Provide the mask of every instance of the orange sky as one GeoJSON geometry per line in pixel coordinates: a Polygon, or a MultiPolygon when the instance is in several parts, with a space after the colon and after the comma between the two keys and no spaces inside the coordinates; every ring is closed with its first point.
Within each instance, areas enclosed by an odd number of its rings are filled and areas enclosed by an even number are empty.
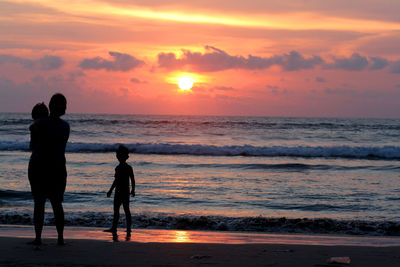
{"type": "Polygon", "coordinates": [[[14,1],[0,1],[0,111],[29,111],[35,103],[48,100],[53,92],[62,92],[68,97],[68,112],[151,114],[247,115],[280,116],[400,117],[400,3],[396,0],[379,0],[330,1],[326,0],[234,1],[223,0],[205,1],[162,0],[134,1],[123,0],[87,1],[14,1]],[[190,76],[194,81],[194,87],[187,91],[180,90],[177,84],[182,75],[190,76]]]}

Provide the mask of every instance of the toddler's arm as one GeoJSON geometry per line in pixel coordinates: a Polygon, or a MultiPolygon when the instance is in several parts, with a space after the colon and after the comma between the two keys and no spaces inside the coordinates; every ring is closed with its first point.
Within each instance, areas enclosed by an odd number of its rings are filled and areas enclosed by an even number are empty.
{"type": "Polygon", "coordinates": [[[110,197],[112,193],[112,192],[116,185],[116,181],[114,179],[113,185],[112,183],[111,187],[107,193],[107,197],[110,197]]]}
{"type": "Polygon", "coordinates": [[[134,198],[135,195],[135,182],[133,170],[134,169],[130,168],[130,172],[131,184],[132,187],[131,194],[134,198]]]}

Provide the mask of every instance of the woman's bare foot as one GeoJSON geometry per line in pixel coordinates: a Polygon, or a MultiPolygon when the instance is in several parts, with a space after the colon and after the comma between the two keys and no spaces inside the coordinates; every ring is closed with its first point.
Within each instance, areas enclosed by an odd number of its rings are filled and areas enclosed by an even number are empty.
{"type": "Polygon", "coordinates": [[[34,240],[27,243],[27,244],[31,245],[38,246],[42,245],[42,243],[41,239],[34,239],[34,240]]]}
{"type": "Polygon", "coordinates": [[[62,237],[58,237],[57,244],[57,245],[61,245],[61,246],[65,245],[64,238],[62,237]]]}

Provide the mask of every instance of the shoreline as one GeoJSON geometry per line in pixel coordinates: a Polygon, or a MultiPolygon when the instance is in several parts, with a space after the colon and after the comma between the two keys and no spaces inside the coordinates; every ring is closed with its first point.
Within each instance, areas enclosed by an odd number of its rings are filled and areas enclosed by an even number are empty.
{"type": "Polygon", "coordinates": [[[45,226],[43,233],[43,245],[36,247],[26,243],[33,240],[34,233],[33,226],[0,225],[0,266],[6,266],[110,266],[196,266],[203,265],[226,266],[344,266],[347,264],[332,264],[328,262],[332,257],[348,257],[351,261],[350,266],[400,266],[400,238],[391,238],[383,237],[373,238],[367,237],[335,236],[295,235],[222,232],[133,229],[131,241],[125,241],[125,231],[120,229],[118,242],[113,242],[112,234],[102,232],[103,228],[75,227],[65,227],[66,246],[57,246],[55,226],[45,226]],[[391,240],[390,245],[376,242],[382,240],[391,240]],[[354,239],[353,246],[347,241],[354,239]]]}
{"type": "MultiPolygon", "coordinates": [[[[129,241],[141,243],[165,243],[230,244],[234,245],[243,244],[269,244],[292,245],[340,246],[379,247],[400,247],[400,237],[378,236],[362,236],[322,234],[293,234],[249,232],[212,231],[196,230],[176,230],[154,229],[132,229],[131,239],[127,240],[126,233],[124,228],[118,228],[118,233],[115,235],[102,231],[106,228],[94,227],[86,227],[66,226],[64,230],[64,235],[66,239],[75,240],[93,240],[113,242],[118,241],[129,241]]],[[[0,237],[34,238],[34,229],[33,225],[12,225],[0,224],[0,237]]],[[[55,226],[46,226],[45,224],[42,235],[43,239],[57,239],[57,234],[55,226]]]]}
{"type": "MultiPolygon", "coordinates": [[[[247,232],[281,234],[323,235],[366,236],[377,236],[400,237],[400,221],[396,218],[379,218],[369,219],[340,217],[336,218],[312,216],[308,217],[301,216],[293,217],[288,214],[273,215],[271,216],[240,214],[234,215],[228,214],[218,215],[211,212],[210,214],[194,213],[190,213],[154,212],[135,211],[132,215],[132,227],[139,229],[187,229],[205,231],[232,232],[247,232]]],[[[111,226],[112,214],[109,210],[93,211],[88,210],[84,211],[73,211],[67,210],[65,217],[65,225],[72,227],[91,227],[106,228],[111,226]]],[[[24,208],[5,208],[0,211],[0,225],[4,224],[13,225],[33,225],[33,203],[23,203],[24,208]]],[[[31,192],[26,191],[20,192],[10,190],[0,191],[15,198],[25,198],[31,200],[31,192]]],[[[54,225],[54,215],[48,210],[45,215],[45,225],[54,225]]],[[[77,197],[81,196],[67,195],[68,198],[77,197]]],[[[132,209],[136,209],[134,201],[132,209]]],[[[306,214],[296,214],[299,215],[308,215],[306,214]]]]}

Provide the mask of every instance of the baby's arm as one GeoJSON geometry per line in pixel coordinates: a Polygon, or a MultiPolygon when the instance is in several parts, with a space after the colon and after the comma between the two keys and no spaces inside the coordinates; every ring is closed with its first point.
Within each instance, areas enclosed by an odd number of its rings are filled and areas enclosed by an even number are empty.
{"type": "Polygon", "coordinates": [[[29,148],[32,152],[33,148],[34,138],[34,134],[32,133],[32,129],[31,128],[33,127],[30,127],[31,132],[30,133],[30,141],[29,148]]]}
{"type": "Polygon", "coordinates": [[[35,142],[36,143],[37,143],[36,136],[37,136],[37,132],[36,134],[37,129],[35,128],[37,128],[35,123],[34,123],[29,127],[30,133],[30,142],[29,147],[31,151],[33,150],[35,142]]]}

